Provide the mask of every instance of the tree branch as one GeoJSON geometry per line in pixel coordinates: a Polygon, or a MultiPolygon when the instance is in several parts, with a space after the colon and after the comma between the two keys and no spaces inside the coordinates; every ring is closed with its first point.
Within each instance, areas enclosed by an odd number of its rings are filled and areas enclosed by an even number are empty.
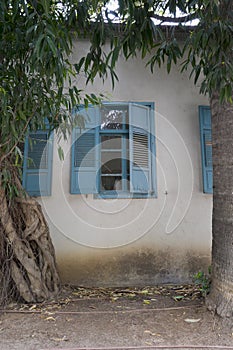
{"type": "Polygon", "coordinates": [[[190,14],[186,16],[182,17],[169,17],[155,14],[154,12],[150,12],[150,17],[161,21],[162,22],[179,23],[184,23],[194,19],[197,19],[198,17],[198,15],[196,13],[190,14]]]}
{"type": "Polygon", "coordinates": [[[2,163],[14,150],[18,144],[20,139],[22,138],[25,133],[32,118],[31,116],[27,121],[26,124],[21,133],[17,139],[17,140],[9,151],[0,158],[0,163],[2,163]]]}

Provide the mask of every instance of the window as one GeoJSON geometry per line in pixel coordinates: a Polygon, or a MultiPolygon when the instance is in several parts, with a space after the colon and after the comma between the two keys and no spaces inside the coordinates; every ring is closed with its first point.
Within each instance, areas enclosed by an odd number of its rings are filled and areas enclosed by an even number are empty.
{"type": "Polygon", "coordinates": [[[100,107],[78,108],[77,113],[81,115],[85,118],[85,130],[75,128],[73,132],[71,165],[71,194],[86,194],[90,193],[95,194],[99,197],[107,198],[126,197],[132,196],[141,198],[151,196],[155,196],[155,149],[154,126],[153,103],[104,103],[100,107]]]}
{"type": "Polygon", "coordinates": [[[201,143],[202,163],[203,185],[203,192],[206,193],[213,193],[213,177],[212,154],[212,142],[211,119],[211,114],[210,107],[206,106],[199,106],[199,111],[200,133],[201,143]]]}
{"type": "Polygon", "coordinates": [[[30,132],[25,141],[24,148],[23,180],[23,186],[29,195],[36,196],[47,196],[51,195],[51,184],[52,166],[53,144],[53,134],[49,135],[49,131],[45,130],[40,130],[35,132],[30,132]]]}

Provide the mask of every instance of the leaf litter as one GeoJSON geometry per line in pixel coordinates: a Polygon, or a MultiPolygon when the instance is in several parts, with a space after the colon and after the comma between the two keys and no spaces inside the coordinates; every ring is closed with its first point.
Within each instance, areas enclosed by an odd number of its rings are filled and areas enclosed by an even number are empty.
{"type": "MultiPolygon", "coordinates": [[[[18,312],[36,314],[40,314],[39,320],[41,320],[47,329],[57,329],[58,325],[65,320],[66,324],[73,324],[76,314],[98,312],[117,314],[127,314],[127,312],[137,312],[139,316],[143,311],[148,312],[146,317],[151,317],[148,315],[158,315],[160,311],[166,310],[167,319],[171,318],[176,327],[193,330],[205,326],[203,313],[197,311],[196,306],[201,305],[200,300],[204,301],[199,288],[195,285],[163,285],[161,286],[156,286],[113,288],[91,288],[80,286],[64,286],[62,290],[57,298],[48,302],[37,304],[9,304],[5,311],[18,312]],[[106,305],[106,308],[99,311],[99,305],[106,305]],[[189,305],[195,306],[190,312],[189,305]],[[194,303],[190,304],[190,301],[198,301],[194,303]],[[78,303],[86,299],[86,302],[78,303]],[[164,300],[159,296],[166,297],[164,300]],[[134,311],[132,306],[137,307],[134,311]],[[67,310],[66,306],[69,306],[68,311],[67,310]],[[148,313],[153,310],[153,313],[148,313]],[[64,306],[66,311],[64,312],[64,306]]],[[[145,339],[145,344],[153,344],[162,341],[167,334],[167,330],[159,324],[148,328],[152,325],[146,324],[141,334],[145,339]]],[[[59,343],[71,341],[73,335],[63,328],[60,333],[56,331],[50,338],[51,341],[59,343]]],[[[115,319],[115,316],[111,316],[111,321],[115,319]]],[[[230,333],[232,340],[232,329],[230,333]]],[[[0,331],[2,337],[2,328],[0,331]]],[[[92,315],[89,317],[97,317],[92,315]]]]}
{"type": "Polygon", "coordinates": [[[186,300],[191,301],[202,298],[201,292],[197,285],[189,284],[185,285],[171,285],[151,286],[139,287],[117,288],[107,288],[101,287],[95,288],[80,286],[72,286],[68,285],[63,287],[57,298],[46,302],[35,304],[22,304],[10,303],[4,310],[13,310],[21,312],[40,313],[44,314],[46,320],[50,320],[51,316],[64,306],[79,300],[106,300],[114,303],[115,302],[121,300],[141,300],[143,306],[154,304],[156,301],[158,296],[165,296],[171,298],[177,302],[186,300]]]}
{"type": "Polygon", "coordinates": [[[149,287],[149,286],[144,287],[112,288],[107,288],[101,287],[95,288],[91,288],[80,286],[64,286],[56,299],[41,303],[35,304],[21,304],[11,303],[5,308],[9,310],[14,310],[36,312],[53,312],[65,305],[78,300],[100,299],[108,300],[114,302],[120,299],[138,300],[141,298],[143,304],[149,304],[156,301],[156,296],[160,295],[170,297],[176,301],[185,300],[194,300],[202,298],[200,290],[197,285],[189,284],[185,285],[166,285],[149,287]]]}

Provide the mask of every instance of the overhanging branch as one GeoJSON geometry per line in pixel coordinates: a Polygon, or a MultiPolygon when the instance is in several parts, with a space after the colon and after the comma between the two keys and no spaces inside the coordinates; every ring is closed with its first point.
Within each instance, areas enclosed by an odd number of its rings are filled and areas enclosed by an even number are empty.
{"type": "Polygon", "coordinates": [[[154,12],[150,12],[150,17],[160,21],[162,22],[179,23],[184,23],[198,18],[198,15],[196,13],[190,14],[186,16],[180,17],[169,17],[155,14],[154,12]]]}

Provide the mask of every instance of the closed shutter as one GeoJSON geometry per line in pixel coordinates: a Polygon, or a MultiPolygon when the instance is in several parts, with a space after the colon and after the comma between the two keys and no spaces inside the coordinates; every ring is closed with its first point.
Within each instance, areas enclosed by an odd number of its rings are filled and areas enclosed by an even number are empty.
{"type": "Polygon", "coordinates": [[[36,132],[31,132],[27,137],[25,142],[24,151],[23,181],[23,186],[29,195],[36,196],[47,196],[51,195],[51,187],[52,167],[53,145],[53,134],[49,135],[49,131],[38,131],[36,132]]]}
{"type": "Polygon", "coordinates": [[[130,155],[130,192],[135,193],[142,193],[146,194],[152,192],[151,185],[151,171],[150,138],[150,109],[146,106],[129,103],[129,133],[130,155]]]}
{"type": "Polygon", "coordinates": [[[85,129],[81,130],[78,126],[73,130],[72,137],[71,165],[71,186],[70,190],[71,194],[89,194],[98,192],[98,181],[97,174],[98,170],[99,148],[98,131],[99,109],[94,107],[90,107],[87,109],[82,109],[78,112],[83,115],[86,121],[85,125],[85,129]]]}
{"type": "Polygon", "coordinates": [[[203,184],[203,189],[204,193],[213,193],[213,176],[212,153],[212,142],[211,119],[211,114],[210,107],[206,106],[199,106],[199,110],[200,132],[201,144],[202,162],[203,184]]]}

